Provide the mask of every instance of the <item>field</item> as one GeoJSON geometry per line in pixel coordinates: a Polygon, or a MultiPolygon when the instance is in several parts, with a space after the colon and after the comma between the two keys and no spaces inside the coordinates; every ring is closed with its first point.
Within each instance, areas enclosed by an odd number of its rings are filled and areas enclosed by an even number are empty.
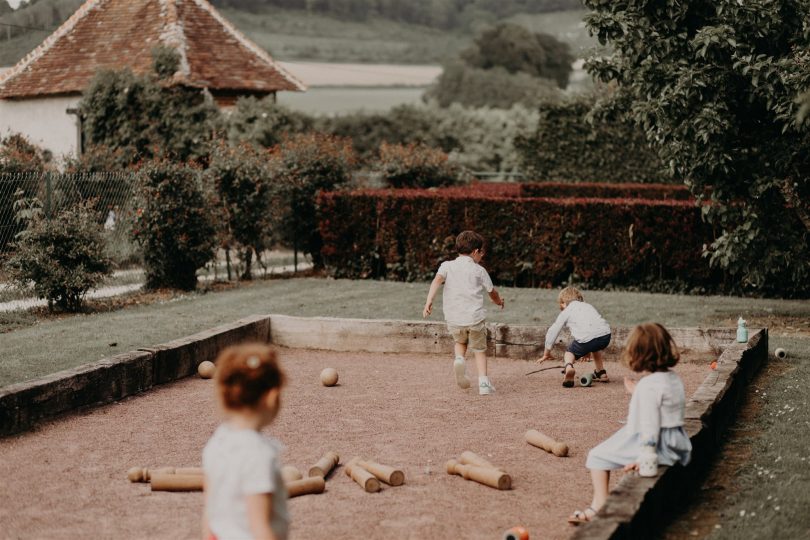
{"type": "Polygon", "coordinates": [[[397,105],[410,104],[420,104],[424,88],[402,87],[346,88],[316,88],[310,88],[303,93],[284,92],[279,94],[277,102],[292,109],[315,115],[335,115],[361,111],[370,112],[384,112],[397,105]]]}
{"type": "MultiPolygon", "coordinates": [[[[282,413],[268,431],[285,443],[283,461],[305,471],[326,451],[336,451],[344,464],[355,455],[403,468],[407,483],[369,495],[347,477],[341,466],[328,478],[326,493],[290,500],[294,538],[349,540],[361,534],[369,538],[496,538],[508,528],[520,523],[547,539],[566,538],[572,530],[564,519],[573,509],[587,505],[590,480],[583,464],[588,449],[620,427],[629,402],[620,379],[630,371],[608,358],[607,368],[614,381],[589,388],[562,389],[558,370],[525,376],[532,366],[521,360],[497,359],[490,363],[490,375],[498,391],[490,397],[456,388],[448,357],[410,354],[343,353],[281,349],[281,356],[291,382],[283,394],[282,413]],[[444,462],[470,449],[503,468],[513,477],[513,490],[499,491],[445,473],[444,462]],[[561,459],[524,443],[523,433],[533,427],[570,444],[569,456],[561,459]],[[324,366],[334,366],[341,375],[338,387],[324,388],[317,377],[324,366]]],[[[200,493],[151,493],[146,484],[129,484],[124,474],[131,466],[198,466],[203,445],[219,422],[212,382],[192,377],[89,412],[71,414],[34,431],[0,440],[0,472],[6,480],[0,499],[0,518],[8,537],[198,538],[202,497],[200,493]]],[[[677,367],[690,395],[706,376],[709,357],[694,355],[677,367]]],[[[592,364],[578,368],[584,373],[592,364]]]]}

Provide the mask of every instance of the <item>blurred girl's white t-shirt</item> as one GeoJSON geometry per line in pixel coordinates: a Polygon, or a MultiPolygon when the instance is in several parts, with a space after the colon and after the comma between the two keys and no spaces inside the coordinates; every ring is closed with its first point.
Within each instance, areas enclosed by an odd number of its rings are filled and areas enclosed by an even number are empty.
{"type": "Polygon", "coordinates": [[[287,539],[289,518],[286,506],[287,493],[280,473],[281,467],[279,457],[281,446],[279,442],[250,429],[236,429],[223,422],[210,438],[203,451],[203,467],[206,478],[208,523],[212,533],[220,540],[230,540],[253,539],[247,516],[246,495],[272,493],[272,514],[271,527],[278,539],[287,539]]]}

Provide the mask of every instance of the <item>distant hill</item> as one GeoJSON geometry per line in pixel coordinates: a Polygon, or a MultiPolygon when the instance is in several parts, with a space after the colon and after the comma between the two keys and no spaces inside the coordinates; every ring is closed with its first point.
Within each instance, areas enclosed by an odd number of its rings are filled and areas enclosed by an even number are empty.
{"type": "MultiPolygon", "coordinates": [[[[475,30],[485,22],[492,23],[506,18],[535,30],[551,33],[570,44],[576,53],[596,43],[585,31],[581,24],[583,11],[552,12],[561,7],[580,6],[579,0],[470,0],[451,17],[447,7],[458,5],[457,0],[272,0],[214,0],[215,4],[225,16],[243,32],[278,59],[339,62],[407,64],[433,64],[458,55],[458,51],[468,45],[475,30]],[[421,11],[415,8],[429,5],[434,8],[421,11]]],[[[0,66],[14,64],[37,45],[82,4],[84,0],[35,0],[32,4],[10,13],[0,14],[0,66]]]]}

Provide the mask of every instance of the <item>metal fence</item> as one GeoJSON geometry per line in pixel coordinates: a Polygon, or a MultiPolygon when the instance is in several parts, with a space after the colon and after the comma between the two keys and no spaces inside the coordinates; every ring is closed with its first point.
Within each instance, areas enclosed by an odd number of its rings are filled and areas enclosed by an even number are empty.
{"type": "Polygon", "coordinates": [[[134,174],[122,172],[110,173],[83,173],[27,172],[23,173],[0,173],[0,257],[4,257],[13,251],[15,238],[25,227],[25,221],[18,218],[14,203],[22,198],[37,198],[42,204],[45,215],[50,219],[58,219],[59,212],[79,203],[89,202],[96,211],[99,224],[103,226],[105,239],[110,256],[119,263],[125,263],[136,257],[136,251],[130,237],[130,233],[134,208],[132,208],[133,198],[134,174]]]}

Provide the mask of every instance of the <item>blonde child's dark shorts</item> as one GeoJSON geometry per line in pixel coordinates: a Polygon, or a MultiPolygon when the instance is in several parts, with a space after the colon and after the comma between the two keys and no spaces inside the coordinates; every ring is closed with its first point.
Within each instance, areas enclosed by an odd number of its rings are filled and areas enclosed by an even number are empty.
{"type": "Polygon", "coordinates": [[[487,345],[487,332],[484,320],[477,324],[469,326],[456,326],[449,324],[447,326],[449,331],[456,343],[464,344],[468,346],[469,350],[473,352],[482,352],[486,351],[487,345]]]}

